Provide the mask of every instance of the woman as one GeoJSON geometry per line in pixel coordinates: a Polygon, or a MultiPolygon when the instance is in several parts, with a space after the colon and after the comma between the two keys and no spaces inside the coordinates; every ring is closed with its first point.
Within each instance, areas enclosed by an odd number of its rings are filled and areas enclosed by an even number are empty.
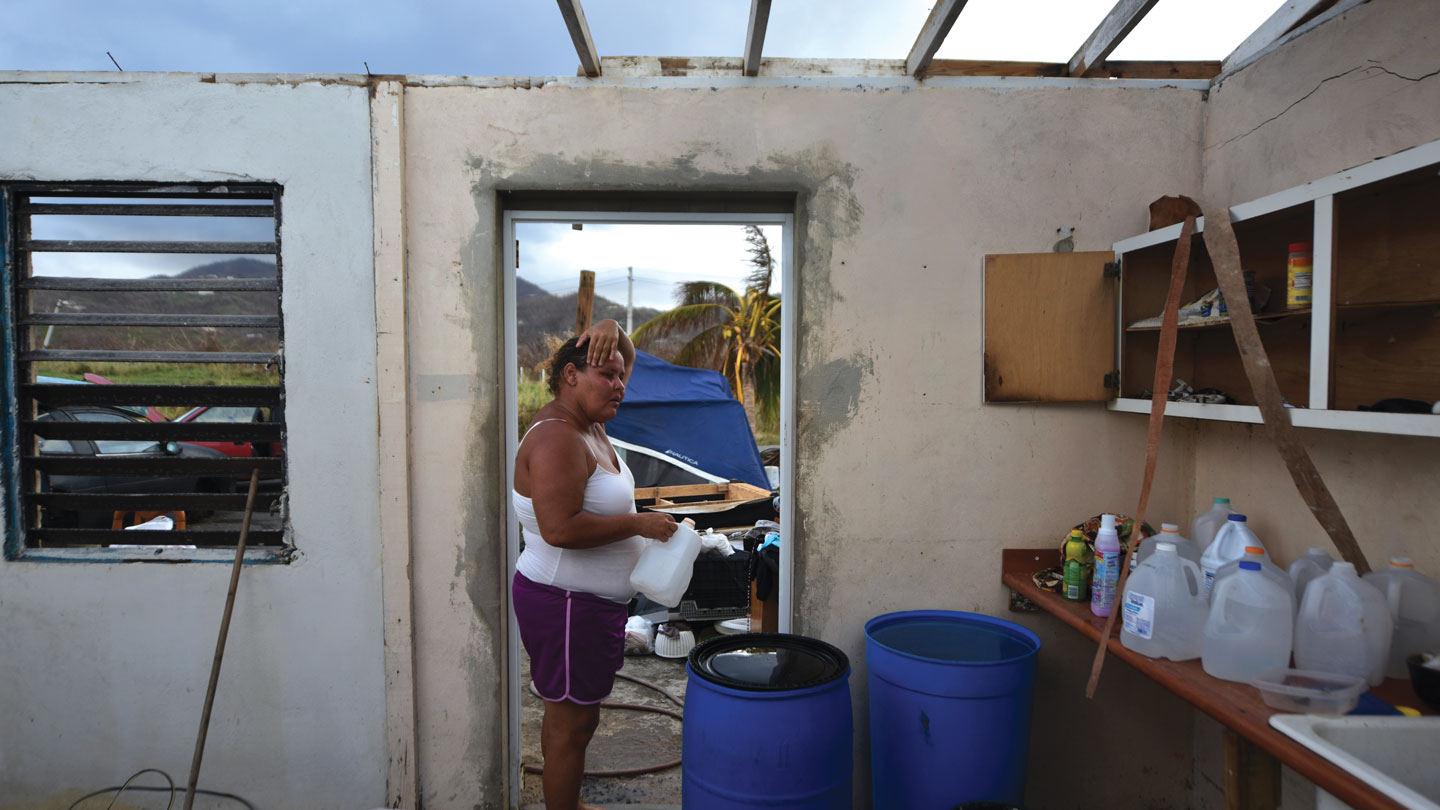
{"type": "Polygon", "coordinates": [[[517,452],[512,498],[526,541],[512,584],[513,602],[522,641],[530,659],[532,682],[545,703],[541,740],[544,760],[543,791],[548,810],[580,809],[579,796],[586,748],[598,724],[600,703],[612,690],[615,672],[622,667],[627,603],[635,595],[628,578],[648,538],[666,542],[676,529],[675,519],[664,513],[635,513],[633,476],[609,444],[603,424],[615,416],[635,361],[633,344],[616,322],[607,319],[562,345],[551,359],[549,383],[554,399],[538,411],[517,452]]]}

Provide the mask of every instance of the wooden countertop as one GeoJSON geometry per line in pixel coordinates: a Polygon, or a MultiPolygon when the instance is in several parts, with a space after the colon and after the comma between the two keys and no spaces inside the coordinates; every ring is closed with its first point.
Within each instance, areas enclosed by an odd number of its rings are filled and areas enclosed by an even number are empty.
{"type": "MultiPolygon", "coordinates": [[[[1205,673],[1198,659],[1184,662],[1148,658],[1122,646],[1119,635],[1120,624],[1118,620],[1107,643],[1109,655],[1130,665],[1248,740],[1356,810],[1399,810],[1402,806],[1269,725],[1269,716],[1279,713],[1264,703],[1258,690],[1250,685],[1217,679],[1205,673]]],[[[1106,619],[1092,615],[1088,602],[1072,602],[1037,587],[1030,576],[1036,571],[1060,564],[1059,548],[1003,549],[1002,582],[1093,641],[1099,641],[1106,619]]],[[[1390,678],[1370,692],[1391,704],[1413,707],[1425,714],[1432,714],[1414,693],[1408,680],[1390,678]]],[[[1083,684],[1076,683],[1077,690],[1083,690],[1083,684]]]]}

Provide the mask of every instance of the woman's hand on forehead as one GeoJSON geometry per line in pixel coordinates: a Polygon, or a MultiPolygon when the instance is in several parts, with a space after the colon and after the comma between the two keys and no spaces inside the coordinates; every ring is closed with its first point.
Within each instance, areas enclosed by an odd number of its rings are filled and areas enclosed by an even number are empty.
{"type": "Polygon", "coordinates": [[[607,363],[617,354],[620,336],[618,323],[612,320],[605,320],[591,326],[581,335],[576,344],[577,348],[585,346],[588,342],[587,364],[598,367],[607,363]]]}

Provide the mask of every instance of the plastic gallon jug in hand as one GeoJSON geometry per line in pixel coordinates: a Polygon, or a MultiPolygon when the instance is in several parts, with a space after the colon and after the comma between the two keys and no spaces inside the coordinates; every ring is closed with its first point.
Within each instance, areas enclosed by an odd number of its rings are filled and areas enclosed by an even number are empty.
{"type": "Polygon", "coordinates": [[[1091,609],[1094,616],[1109,617],[1115,600],[1120,570],[1120,552],[1121,548],[1115,526],[1116,517],[1112,514],[1102,514],[1100,527],[1095,540],[1095,564],[1091,590],[1091,609]]]}
{"type": "Polygon", "coordinates": [[[1205,512],[1196,517],[1192,525],[1190,539],[1202,553],[1209,545],[1234,509],[1229,498],[1215,498],[1211,507],[1205,512]]]}
{"type": "Polygon", "coordinates": [[[1238,513],[1231,513],[1212,541],[1204,550],[1201,557],[1201,566],[1206,578],[1206,594],[1213,592],[1214,578],[1217,571],[1225,562],[1237,561],[1243,558],[1246,546],[1264,547],[1257,536],[1249,529],[1246,516],[1238,513]]]}
{"type": "Polygon", "coordinates": [[[1305,587],[1314,579],[1329,571],[1334,561],[1322,547],[1310,547],[1306,555],[1292,561],[1287,571],[1294,584],[1297,602],[1303,598],[1305,587]]]}
{"type": "Polygon", "coordinates": [[[1373,584],[1386,596],[1394,622],[1391,645],[1386,671],[1388,677],[1406,678],[1410,676],[1405,658],[1416,653],[1440,650],[1440,582],[1417,571],[1409,557],[1391,557],[1388,567],[1364,574],[1363,581],[1373,584]]]}
{"type": "Polygon", "coordinates": [[[1220,566],[1216,571],[1211,590],[1225,578],[1237,572],[1241,561],[1251,561],[1259,563],[1262,574],[1282,587],[1290,594],[1292,617],[1298,608],[1293,581],[1285,571],[1271,561],[1263,548],[1259,546],[1247,546],[1241,560],[1228,562],[1220,566]]]}
{"type": "Polygon", "coordinates": [[[669,607],[678,606],[693,574],[693,567],[701,546],[701,538],[695,531],[693,519],[686,518],[678,525],[674,534],[666,542],[652,541],[648,543],[631,574],[630,581],[631,587],[656,603],[669,607]]]}
{"type": "Polygon", "coordinates": [[[1260,564],[1247,560],[1239,565],[1239,571],[1218,584],[1211,595],[1209,613],[1204,627],[1202,643],[1202,665],[1205,672],[1217,678],[1248,683],[1253,677],[1266,671],[1287,668],[1294,636],[1289,592],[1260,573],[1260,564]]]}
{"type": "Polygon", "coordinates": [[[1383,682],[1393,625],[1386,597],[1376,587],[1360,579],[1353,565],[1347,562],[1335,562],[1328,573],[1311,581],[1307,588],[1295,624],[1295,660],[1297,668],[1363,677],[1373,686],[1383,682]]]}
{"type": "Polygon", "coordinates": [[[1203,589],[1203,576],[1197,564],[1178,555],[1176,547],[1167,541],[1156,544],[1154,553],[1141,563],[1128,579],[1121,604],[1124,622],[1120,640],[1125,647],[1148,657],[1183,661],[1199,657],[1201,650],[1201,636],[1207,616],[1207,605],[1203,589]]]}
{"type": "Polygon", "coordinates": [[[1197,546],[1188,539],[1179,534],[1179,528],[1177,524],[1162,523],[1160,535],[1147,536],[1140,545],[1138,550],[1132,557],[1130,567],[1132,571],[1153,553],[1157,544],[1163,542],[1167,542],[1174,545],[1179,556],[1192,562],[1199,566],[1201,554],[1197,546]]]}

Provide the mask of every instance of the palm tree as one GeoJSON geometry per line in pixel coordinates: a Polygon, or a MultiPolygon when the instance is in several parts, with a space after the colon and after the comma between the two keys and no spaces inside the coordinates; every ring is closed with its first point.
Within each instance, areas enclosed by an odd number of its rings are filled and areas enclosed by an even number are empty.
{"type": "Polygon", "coordinates": [[[752,268],[742,294],[725,285],[706,281],[681,282],[676,288],[676,307],[653,318],[635,330],[633,337],[639,348],[647,348],[652,342],[674,336],[690,336],[674,358],[679,365],[717,370],[727,378],[736,397],[743,403],[753,432],[758,424],[757,417],[772,425],[778,415],[779,395],[780,300],[768,292],[776,265],[763,232],[756,226],[746,225],[745,230],[752,268]]]}

